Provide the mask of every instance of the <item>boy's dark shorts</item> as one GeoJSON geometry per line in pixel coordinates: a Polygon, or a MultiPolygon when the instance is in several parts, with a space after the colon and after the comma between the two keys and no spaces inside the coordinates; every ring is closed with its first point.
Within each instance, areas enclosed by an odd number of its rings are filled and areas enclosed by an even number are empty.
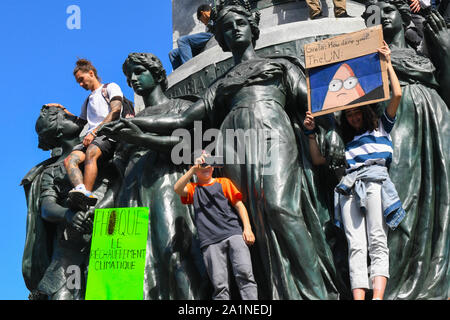
{"type": "MultiPolygon", "coordinates": [[[[107,159],[111,158],[114,152],[117,143],[116,141],[111,139],[106,136],[97,136],[92,142],[91,144],[95,145],[101,150],[103,159],[107,159]]],[[[73,151],[81,151],[85,153],[87,149],[88,148],[83,145],[83,143],[76,145],[73,149],[73,151]]]]}

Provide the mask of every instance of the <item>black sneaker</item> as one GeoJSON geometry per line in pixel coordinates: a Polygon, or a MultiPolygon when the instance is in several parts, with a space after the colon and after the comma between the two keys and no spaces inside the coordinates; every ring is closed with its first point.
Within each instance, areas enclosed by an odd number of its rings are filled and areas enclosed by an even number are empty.
{"type": "Polygon", "coordinates": [[[313,20],[318,19],[324,16],[323,15],[322,11],[321,10],[319,13],[309,19],[313,20]]]}
{"type": "Polygon", "coordinates": [[[74,203],[81,204],[79,205],[86,206],[95,206],[95,203],[96,205],[98,199],[91,193],[86,191],[72,189],[69,193],[69,199],[74,203]]]}
{"type": "Polygon", "coordinates": [[[349,14],[346,12],[340,15],[336,16],[336,18],[354,18],[354,16],[347,15],[349,14]]]}

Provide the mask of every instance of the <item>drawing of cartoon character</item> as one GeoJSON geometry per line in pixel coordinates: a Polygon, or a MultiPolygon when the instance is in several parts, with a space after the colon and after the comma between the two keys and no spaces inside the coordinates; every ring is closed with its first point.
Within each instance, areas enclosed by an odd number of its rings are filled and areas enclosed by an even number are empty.
{"type": "Polygon", "coordinates": [[[328,109],[333,107],[346,105],[355,100],[365,95],[365,93],[359,82],[359,81],[352,69],[347,63],[343,63],[339,68],[330,82],[323,106],[322,105],[322,110],[328,109]]]}
{"type": "Polygon", "coordinates": [[[311,109],[312,113],[344,106],[385,98],[383,87],[382,75],[380,63],[380,59],[378,53],[371,54],[339,62],[309,69],[310,92],[311,102],[311,109]]]}

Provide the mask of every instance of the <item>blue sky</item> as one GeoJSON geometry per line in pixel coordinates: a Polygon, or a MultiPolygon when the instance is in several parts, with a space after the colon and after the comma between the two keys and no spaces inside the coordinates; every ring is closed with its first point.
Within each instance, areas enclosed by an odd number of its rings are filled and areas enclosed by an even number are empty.
{"type": "Polygon", "coordinates": [[[3,124],[0,129],[2,138],[1,178],[2,219],[0,237],[1,254],[0,267],[0,299],[27,299],[28,291],[22,278],[21,267],[26,225],[26,203],[23,189],[19,184],[24,175],[34,166],[49,157],[49,152],[45,152],[37,148],[37,137],[34,128],[41,106],[46,103],[59,102],[75,114],[79,114],[81,105],[88,93],[75,82],[72,73],[77,57],[87,58],[95,65],[104,82],[117,82],[127,97],[133,100],[133,90],[127,86],[125,77],[122,72],[122,65],[129,52],[152,52],[160,58],[168,73],[172,72],[168,54],[172,46],[171,0],[94,0],[42,0],[38,1],[26,0],[1,0],[0,5],[0,28],[2,47],[0,62],[0,86],[2,90],[3,124]],[[78,5],[81,13],[81,29],[70,30],[66,24],[71,15],[65,12],[70,5],[78,5]]]}

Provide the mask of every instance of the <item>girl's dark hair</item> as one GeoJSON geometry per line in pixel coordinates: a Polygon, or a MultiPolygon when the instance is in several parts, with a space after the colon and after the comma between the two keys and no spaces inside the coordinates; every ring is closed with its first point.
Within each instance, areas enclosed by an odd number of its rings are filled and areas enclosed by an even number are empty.
{"type": "Polygon", "coordinates": [[[99,77],[96,69],[89,60],[80,58],[76,61],[76,66],[73,71],[74,77],[78,71],[80,71],[84,73],[86,73],[92,70],[94,74],[94,75],[97,79],[97,80],[101,82],[101,78],[99,77]]]}
{"type": "Polygon", "coordinates": [[[346,116],[346,111],[350,110],[352,109],[342,110],[340,117],[340,127],[343,140],[345,144],[351,142],[355,136],[363,133],[367,131],[371,131],[375,130],[378,126],[378,120],[377,116],[373,110],[371,105],[367,105],[357,108],[362,112],[363,124],[361,129],[357,131],[348,123],[346,116]]]}
{"type": "Polygon", "coordinates": [[[166,72],[159,58],[154,55],[150,53],[130,53],[124,63],[122,67],[123,72],[127,78],[127,82],[129,86],[131,86],[129,77],[130,77],[127,73],[128,64],[132,64],[131,63],[144,66],[148,70],[149,70],[155,79],[160,85],[162,90],[165,91],[168,87],[168,82],[166,72]]]}

